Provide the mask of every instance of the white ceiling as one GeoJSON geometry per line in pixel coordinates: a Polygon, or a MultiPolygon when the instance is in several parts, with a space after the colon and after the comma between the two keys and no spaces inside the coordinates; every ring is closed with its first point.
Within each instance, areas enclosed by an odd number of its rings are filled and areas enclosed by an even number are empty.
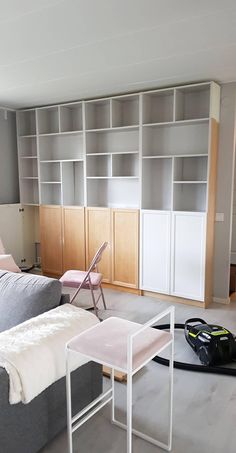
{"type": "Polygon", "coordinates": [[[34,106],[131,91],[194,81],[213,80],[224,82],[236,80],[236,0],[39,0],[0,0],[0,105],[12,107],[34,106]]]}

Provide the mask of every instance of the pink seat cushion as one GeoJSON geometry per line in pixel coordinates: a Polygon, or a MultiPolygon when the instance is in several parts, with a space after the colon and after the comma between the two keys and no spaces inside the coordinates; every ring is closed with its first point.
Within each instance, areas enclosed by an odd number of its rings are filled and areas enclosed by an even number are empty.
{"type": "MultiPolygon", "coordinates": [[[[121,318],[111,317],[84,332],[70,340],[68,344],[68,348],[89,357],[90,359],[122,371],[127,372],[128,365],[127,360],[127,344],[129,335],[135,333],[142,328],[142,325],[121,318]]],[[[148,327],[134,338],[133,343],[133,371],[134,371],[151,359],[166,346],[171,342],[172,338],[171,333],[161,330],[155,329],[148,327]]]]}
{"type": "MultiPolygon", "coordinates": [[[[63,286],[73,287],[74,288],[78,288],[84,279],[86,274],[86,272],[84,271],[74,270],[70,270],[66,272],[63,275],[60,280],[62,282],[63,286]]],[[[100,273],[90,273],[90,277],[93,289],[98,289],[101,283],[102,279],[102,274],[100,273]]],[[[83,284],[82,288],[86,289],[90,289],[89,283],[87,282],[83,284]]]]}
{"type": "Polygon", "coordinates": [[[15,262],[12,256],[13,255],[7,254],[9,255],[1,254],[0,257],[0,269],[16,273],[20,273],[21,271],[15,262]]]}

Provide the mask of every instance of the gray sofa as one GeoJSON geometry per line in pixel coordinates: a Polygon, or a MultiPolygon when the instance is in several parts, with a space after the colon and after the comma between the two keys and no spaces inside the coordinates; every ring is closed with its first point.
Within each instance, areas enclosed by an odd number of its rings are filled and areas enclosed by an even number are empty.
{"type": "MultiPolygon", "coordinates": [[[[36,453],[60,432],[66,425],[66,404],[65,377],[58,381],[49,387],[30,403],[26,405],[22,404],[10,405],[8,400],[9,384],[8,376],[5,370],[0,367],[0,451],[6,453],[36,453]]],[[[38,315],[68,301],[67,296],[61,296],[61,284],[58,280],[27,274],[16,274],[0,270],[0,332],[8,329],[28,319],[38,315]]],[[[72,373],[72,390],[73,414],[82,408],[102,392],[102,371],[100,365],[90,362],[72,373]]]]}

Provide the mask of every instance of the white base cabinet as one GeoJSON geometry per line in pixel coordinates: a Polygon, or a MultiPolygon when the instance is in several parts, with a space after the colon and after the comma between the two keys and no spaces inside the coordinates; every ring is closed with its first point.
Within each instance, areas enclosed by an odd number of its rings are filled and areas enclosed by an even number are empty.
{"type": "Polygon", "coordinates": [[[179,212],[159,211],[142,211],[141,218],[141,260],[140,271],[141,289],[200,301],[204,301],[205,275],[205,255],[206,233],[206,213],[179,212]]]}
{"type": "Polygon", "coordinates": [[[205,254],[206,232],[206,213],[201,213],[175,212],[172,215],[172,235],[171,240],[172,244],[171,269],[171,294],[177,296],[202,301],[204,301],[205,273],[205,254]]]}
{"type": "Polygon", "coordinates": [[[170,288],[170,222],[171,216],[170,212],[162,211],[142,211],[141,216],[141,289],[169,294],[170,288]]]}

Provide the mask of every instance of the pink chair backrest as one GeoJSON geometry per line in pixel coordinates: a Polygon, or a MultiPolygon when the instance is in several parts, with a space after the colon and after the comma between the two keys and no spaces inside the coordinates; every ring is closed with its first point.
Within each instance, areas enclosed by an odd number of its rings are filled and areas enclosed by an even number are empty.
{"type": "Polygon", "coordinates": [[[89,273],[94,269],[96,268],[98,264],[101,260],[102,259],[102,255],[108,244],[108,242],[104,242],[100,247],[93,258],[89,267],[88,272],[89,273]]]}
{"type": "Polygon", "coordinates": [[[82,287],[84,283],[85,282],[89,280],[90,282],[90,273],[96,268],[98,263],[101,261],[102,257],[102,255],[108,244],[108,242],[104,242],[100,247],[96,253],[85,275],[83,280],[73,295],[73,296],[70,301],[70,303],[72,303],[76,297],[82,287]]]}

